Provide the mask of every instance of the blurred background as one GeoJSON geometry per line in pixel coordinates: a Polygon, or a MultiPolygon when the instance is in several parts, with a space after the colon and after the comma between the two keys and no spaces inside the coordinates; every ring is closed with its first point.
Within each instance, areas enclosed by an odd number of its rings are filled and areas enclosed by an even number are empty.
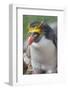
{"type": "Polygon", "coordinates": [[[23,35],[24,41],[27,39],[28,35],[28,26],[30,22],[35,21],[41,21],[39,22],[43,21],[47,23],[47,24],[51,24],[55,22],[57,22],[57,16],[41,16],[29,15],[23,15],[23,35]]]}

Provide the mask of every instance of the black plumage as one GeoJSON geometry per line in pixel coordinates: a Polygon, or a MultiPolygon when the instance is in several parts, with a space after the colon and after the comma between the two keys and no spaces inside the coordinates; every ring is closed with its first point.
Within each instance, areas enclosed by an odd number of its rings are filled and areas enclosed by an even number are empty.
{"type": "Polygon", "coordinates": [[[57,47],[57,35],[56,35],[54,30],[46,23],[42,23],[41,26],[40,26],[45,35],[46,38],[52,40],[55,46],[57,47]]]}

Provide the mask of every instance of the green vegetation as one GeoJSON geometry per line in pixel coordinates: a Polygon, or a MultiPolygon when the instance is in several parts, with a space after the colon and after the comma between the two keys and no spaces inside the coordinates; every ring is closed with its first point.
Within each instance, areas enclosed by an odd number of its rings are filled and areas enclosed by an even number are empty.
{"type": "Polygon", "coordinates": [[[27,37],[28,31],[28,24],[32,21],[43,21],[47,23],[52,23],[57,21],[57,16],[40,16],[28,15],[23,15],[23,35],[24,41],[27,37]]]}

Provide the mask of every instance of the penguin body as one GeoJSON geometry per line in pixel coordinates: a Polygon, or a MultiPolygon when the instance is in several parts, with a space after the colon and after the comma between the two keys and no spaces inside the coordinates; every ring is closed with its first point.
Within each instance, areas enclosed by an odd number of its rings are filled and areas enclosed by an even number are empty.
{"type": "Polygon", "coordinates": [[[29,27],[29,32],[32,34],[28,37],[28,41],[27,39],[29,45],[28,46],[30,49],[30,57],[32,69],[33,73],[37,74],[48,73],[56,73],[57,71],[57,36],[54,31],[48,24],[42,23],[41,24],[37,22],[33,22],[35,23],[31,23],[29,27]]]}
{"type": "Polygon", "coordinates": [[[50,72],[56,72],[55,68],[56,68],[56,48],[52,41],[47,39],[47,38],[44,37],[46,36],[42,36],[41,40],[40,41],[36,43],[37,42],[33,42],[31,46],[30,45],[31,55],[31,61],[33,69],[36,73],[42,72],[43,71],[47,72],[52,71],[50,72]],[[54,71],[54,70],[55,70],[55,71],[54,71]]]}

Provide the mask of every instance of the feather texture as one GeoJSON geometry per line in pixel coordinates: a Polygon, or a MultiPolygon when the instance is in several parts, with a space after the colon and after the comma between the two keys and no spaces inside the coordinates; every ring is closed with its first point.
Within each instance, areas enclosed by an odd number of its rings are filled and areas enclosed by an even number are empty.
{"type": "Polygon", "coordinates": [[[44,35],[38,43],[33,42],[31,46],[30,45],[31,55],[31,61],[33,69],[36,70],[36,69],[39,70],[37,69],[42,70],[46,70],[44,71],[53,70],[56,66],[56,57],[57,59],[56,55],[57,57],[56,52],[56,48],[52,41],[45,38],[45,37],[44,35]]]}

